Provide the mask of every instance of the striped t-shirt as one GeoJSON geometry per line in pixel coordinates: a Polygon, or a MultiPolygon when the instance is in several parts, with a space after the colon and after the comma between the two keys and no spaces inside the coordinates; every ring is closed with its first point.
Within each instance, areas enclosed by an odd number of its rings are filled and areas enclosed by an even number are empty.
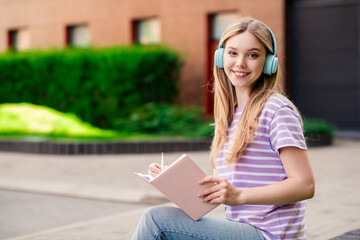
{"type": "MultiPolygon", "coordinates": [[[[245,188],[258,187],[273,184],[282,181],[287,178],[282,162],[279,156],[279,149],[283,147],[294,146],[302,149],[306,148],[300,116],[284,96],[277,94],[268,99],[260,115],[258,122],[258,127],[255,133],[256,138],[249,144],[241,158],[237,160],[236,164],[228,165],[225,161],[225,157],[232,143],[232,138],[236,132],[236,128],[244,108],[238,108],[235,113],[234,118],[227,132],[227,142],[215,160],[217,172],[220,178],[225,178],[236,187],[241,188],[245,188]]],[[[225,206],[225,214],[227,219],[235,221],[248,223],[260,229],[266,239],[306,239],[306,230],[304,217],[306,201],[301,201],[293,204],[281,205],[253,205],[225,206]]]]}

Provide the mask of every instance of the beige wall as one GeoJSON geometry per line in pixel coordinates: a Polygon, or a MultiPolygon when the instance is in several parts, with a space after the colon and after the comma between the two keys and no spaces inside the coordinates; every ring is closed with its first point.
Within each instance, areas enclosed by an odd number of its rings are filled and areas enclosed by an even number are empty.
{"type": "Polygon", "coordinates": [[[276,36],[279,49],[278,53],[281,63],[284,56],[284,46],[285,42],[284,29],[284,0],[157,0],[21,0],[0,0],[0,51],[5,51],[7,47],[7,30],[17,28],[25,28],[29,30],[31,48],[65,47],[65,25],[86,23],[90,26],[91,43],[95,46],[105,46],[131,42],[131,21],[138,18],[153,17],[158,17],[161,22],[162,42],[179,50],[183,55],[186,62],[182,74],[180,101],[192,104],[204,105],[205,97],[205,80],[207,44],[207,15],[223,11],[236,11],[241,15],[250,15],[267,23],[276,36]]]}

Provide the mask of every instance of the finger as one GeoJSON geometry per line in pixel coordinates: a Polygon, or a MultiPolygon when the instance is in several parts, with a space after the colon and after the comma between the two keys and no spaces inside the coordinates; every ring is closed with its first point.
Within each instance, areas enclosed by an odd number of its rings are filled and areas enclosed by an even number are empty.
{"type": "Polygon", "coordinates": [[[221,181],[221,179],[217,177],[213,176],[207,176],[203,178],[197,183],[201,185],[208,183],[217,183],[221,181]]]}
{"type": "Polygon", "coordinates": [[[149,168],[156,168],[161,169],[161,166],[157,163],[151,163],[149,166],[149,168]]]}
{"type": "Polygon", "coordinates": [[[203,202],[216,203],[223,203],[222,199],[224,199],[223,195],[220,191],[216,191],[218,192],[215,192],[206,196],[206,197],[202,199],[203,202]]]}
{"type": "Polygon", "coordinates": [[[219,192],[221,190],[221,186],[219,185],[216,185],[209,187],[205,189],[201,192],[200,192],[198,196],[201,198],[205,198],[210,195],[214,193],[219,192]]]}
{"type": "Polygon", "coordinates": [[[148,172],[151,176],[155,177],[157,175],[161,172],[161,168],[159,164],[155,163],[153,163],[149,165],[149,169],[148,172]]]}
{"type": "Polygon", "coordinates": [[[160,165],[156,164],[157,163],[152,163],[151,165],[150,163],[149,169],[150,171],[155,172],[160,172],[161,170],[161,169],[160,165]]]}
{"type": "Polygon", "coordinates": [[[212,204],[226,204],[224,200],[223,196],[219,196],[219,197],[213,199],[209,201],[208,202],[212,204]]]}

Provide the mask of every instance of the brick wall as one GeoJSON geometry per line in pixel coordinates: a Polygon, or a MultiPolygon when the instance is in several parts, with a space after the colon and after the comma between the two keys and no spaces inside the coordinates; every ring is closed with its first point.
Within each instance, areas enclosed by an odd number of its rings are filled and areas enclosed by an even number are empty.
{"type": "Polygon", "coordinates": [[[207,55],[207,15],[225,11],[236,11],[241,15],[249,15],[264,21],[271,27],[277,38],[280,62],[283,62],[285,37],[284,32],[284,0],[200,0],[196,1],[192,0],[75,0],[0,0],[0,51],[5,51],[7,47],[7,31],[16,28],[27,28],[30,33],[30,48],[64,47],[66,42],[65,29],[66,25],[87,23],[90,27],[91,43],[95,46],[105,46],[132,42],[132,20],[141,18],[158,17],[161,22],[162,42],[177,49],[182,53],[186,63],[184,67],[180,85],[181,93],[179,98],[180,102],[191,104],[204,105],[205,99],[205,91],[207,55]]]}

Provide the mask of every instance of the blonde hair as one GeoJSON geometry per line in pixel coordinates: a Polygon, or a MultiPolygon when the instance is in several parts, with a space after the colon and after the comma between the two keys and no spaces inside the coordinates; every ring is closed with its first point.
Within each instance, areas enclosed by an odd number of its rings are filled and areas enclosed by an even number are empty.
{"type": "MultiPolygon", "coordinates": [[[[256,138],[254,134],[257,128],[258,118],[268,98],[276,93],[283,93],[280,83],[280,68],[272,75],[268,75],[262,74],[251,87],[249,94],[249,100],[246,105],[238,124],[235,134],[233,138],[233,142],[225,158],[228,164],[234,164],[241,157],[249,143],[256,138]]],[[[223,147],[227,140],[227,130],[233,119],[235,110],[235,106],[237,103],[235,89],[226,75],[224,69],[214,65],[214,107],[215,135],[212,142],[211,148],[210,159],[212,167],[215,168],[215,159],[223,147]]],[[[266,25],[261,22],[248,17],[241,19],[229,27],[224,33],[220,44],[225,46],[228,39],[236,35],[247,31],[253,34],[264,45],[267,52],[273,53],[273,43],[272,37],[266,25]]]]}

